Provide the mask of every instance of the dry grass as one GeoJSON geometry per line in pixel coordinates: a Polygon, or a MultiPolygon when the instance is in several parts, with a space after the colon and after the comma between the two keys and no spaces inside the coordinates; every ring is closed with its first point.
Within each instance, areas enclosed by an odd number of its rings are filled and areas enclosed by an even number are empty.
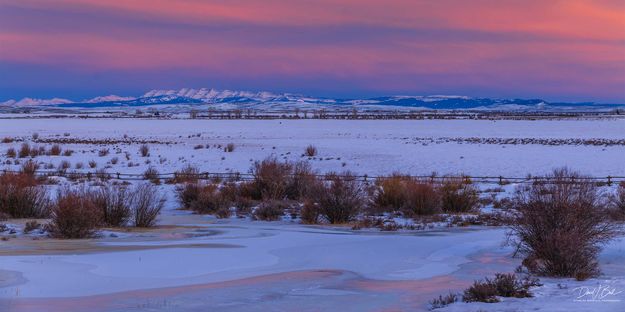
{"type": "Polygon", "coordinates": [[[139,149],[139,154],[140,152],[141,157],[148,157],[150,154],[150,150],[148,145],[146,144],[142,144],[139,149]]]}
{"type": "Polygon", "coordinates": [[[308,157],[313,157],[317,155],[317,148],[314,146],[312,145],[310,145],[306,147],[304,155],[308,157]]]}
{"type": "Polygon", "coordinates": [[[54,144],[49,150],[49,155],[54,156],[58,156],[60,155],[62,150],[60,145],[56,144],[54,144]]]}

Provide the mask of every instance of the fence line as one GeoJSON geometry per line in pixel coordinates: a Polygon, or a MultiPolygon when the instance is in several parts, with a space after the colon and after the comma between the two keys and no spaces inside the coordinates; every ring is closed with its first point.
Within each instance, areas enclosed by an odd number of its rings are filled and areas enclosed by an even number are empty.
{"type": "MultiPolygon", "coordinates": [[[[217,179],[239,181],[248,181],[254,179],[254,174],[249,173],[231,172],[218,172],[184,173],[178,172],[153,174],[149,175],[137,173],[101,172],[103,171],[86,172],[55,170],[36,170],[33,174],[43,177],[60,177],[76,179],[85,178],[99,178],[136,181],[144,181],[157,179],[162,180],[190,179],[205,180],[212,180],[217,179]]],[[[446,175],[442,176],[432,175],[403,175],[406,177],[429,181],[433,183],[439,183],[447,179],[456,179],[464,181],[468,183],[474,182],[479,183],[506,184],[515,183],[519,184],[524,183],[563,183],[561,179],[557,179],[552,177],[538,176],[516,177],[492,176],[446,175]]],[[[590,182],[610,185],[614,183],[625,183],[625,176],[590,177],[583,176],[572,179],[568,179],[566,183],[573,183],[590,182]]],[[[365,182],[392,177],[389,176],[355,175],[351,178],[365,182]]],[[[326,179],[329,177],[324,174],[313,175],[320,179],[326,179]]],[[[22,171],[8,170],[1,170],[5,173],[18,173],[22,171]]]]}

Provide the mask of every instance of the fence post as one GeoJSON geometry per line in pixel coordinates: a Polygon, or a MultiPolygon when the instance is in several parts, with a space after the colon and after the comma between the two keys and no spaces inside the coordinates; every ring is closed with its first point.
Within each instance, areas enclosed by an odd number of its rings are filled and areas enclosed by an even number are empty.
{"type": "Polygon", "coordinates": [[[610,186],[612,185],[612,181],[611,178],[613,177],[609,176],[607,178],[607,185],[610,186]]]}
{"type": "Polygon", "coordinates": [[[120,173],[118,172],[116,173],[117,179],[120,179],[120,173]]]}

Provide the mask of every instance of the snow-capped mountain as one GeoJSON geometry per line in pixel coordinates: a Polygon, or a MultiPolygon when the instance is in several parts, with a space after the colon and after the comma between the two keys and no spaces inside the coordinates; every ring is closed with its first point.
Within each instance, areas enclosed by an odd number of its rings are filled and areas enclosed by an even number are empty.
{"type": "Polygon", "coordinates": [[[179,90],[151,90],[138,97],[110,95],[78,101],[57,98],[49,99],[39,99],[25,98],[19,101],[10,100],[0,104],[2,106],[18,107],[23,106],[52,106],[62,108],[111,108],[136,107],[160,105],[178,106],[183,105],[203,105],[210,106],[220,109],[249,108],[260,109],[287,109],[300,108],[304,109],[327,108],[397,109],[432,109],[455,110],[496,110],[517,111],[530,110],[534,111],[549,110],[607,110],[617,108],[623,108],[625,105],[617,104],[569,103],[549,103],[540,99],[507,99],[475,98],[453,95],[409,96],[405,95],[355,99],[319,98],[289,93],[257,92],[208,89],[207,88],[195,89],[184,88],[179,90]]]}

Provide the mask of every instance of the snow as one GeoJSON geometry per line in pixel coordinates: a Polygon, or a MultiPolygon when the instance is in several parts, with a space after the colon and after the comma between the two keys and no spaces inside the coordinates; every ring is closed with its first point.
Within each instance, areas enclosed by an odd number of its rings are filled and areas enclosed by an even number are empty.
{"type": "MultiPolygon", "coordinates": [[[[37,157],[44,163],[51,162],[56,166],[65,158],[73,163],[95,160],[101,169],[113,156],[121,159],[117,165],[111,165],[109,172],[141,173],[149,166],[154,166],[162,173],[172,172],[189,164],[197,165],[202,171],[216,172],[237,171],[246,173],[254,160],[260,160],[272,155],[293,161],[302,160],[310,162],[313,167],[323,171],[338,171],[349,170],[360,174],[381,175],[399,171],[415,175],[446,174],[465,174],[476,176],[524,177],[529,174],[541,175],[555,168],[565,166],[597,177],[625,176],[625,169],[622,165],[625,146],[525,144],[521,145],[454,142],[445,138],[548,139],[604,139],[625,140],[625,119],[536,121],[520,120],[493,121],[479,120],[373,120],[360,121],[330,120],[157,120],[124,118],[82,119],[1,119],[0,137],[24,137],[28,140],[31,133],[38,132],[41,138],[64,138],[62,133],[71,133],[70,138],[123,140],[123,135],[128,134],[135,139],[161,142],[161,144],[150,144],[151,156],[147,158],[138,156],[139,143],[119,145],[122,151],[131,153],[131,162],[140,164],[129,168],[123,154],[115,154],[113,148],[107,157],[98,157],[97,152],[101,147],[82,144],[61,144],[77,152],[70,158],[47,156],[37,157]],[[319,152],[318,157],[310,160],[301,155],[308,144],[316,146],[319,152]],[[228,154],[214,145],[236,144],[234,152],[228,154]],[[212,146],[207,149],[193,149],[199,144],[212,146]],[[167,160],[163,163],[159,163],[159,156],[167,160]],[[152,164],[144,164],[148,158],[152,164]]],[[[19,148],[19,142],[0,145],[0,156],[10,147],[19,148]]]]}

